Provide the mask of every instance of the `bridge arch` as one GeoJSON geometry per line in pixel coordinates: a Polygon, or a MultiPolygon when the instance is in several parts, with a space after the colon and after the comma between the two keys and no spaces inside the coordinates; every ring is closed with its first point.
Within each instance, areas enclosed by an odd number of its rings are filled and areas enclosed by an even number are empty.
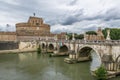
{"type": "Polygon", "coordinates": [[[46,45],[45,47],[45,43],[42,43],[41,47],[43,48],[41,49],[45,49],[46,45]]]}
{"type": "Polygon", "coordinates": [[[64,53],[68,52],[69,49],[68,48],[66,45],[64,45],[59,48],[59,52],[63,53],[64,51],[64,53]]]}
{"type": "Polygon", "coordinates": [[[85,58],[89,60],[91,59],[92,60],[90,68],[92,72],[93,71],[95,70],[100,66],[101,66],[102,63],[100,55],[96,49],[90,46],[84,46],[80,47],[80,48],[78,52],[78,60],[80,58],[84,58],[85,60],[85,58]]]}
{"type": "MultiPolygon", "coordinates": [[[[100,55],[98,51],[96,51],[98,50],[91,46],[86,45],[88,46],[82,46],[78,49],[78,53],[80,54],[82,51],[83,50],[91,50],[89,51],[93,50],[93,51],[97,53],[95,54],[98,54],[100,58],[100,55]]],[[[79,56],[80,56],[81,55],[79,55],[79,56]]]]}
{"type": "Polygon", "coordinates": [[[48,45],[49,50],[54,50],[54,45],[53,44],[49,44],[49,47],[48,45]]]}
{"type": "Polygon", "coordinates": [[[120,54],[116,59],[118,69],[120,69],[120,54]]]}
{"type": "Polygon", "coordinates": [[[120,55],[116,58],[116,62],[120,62],[120,55]]]}

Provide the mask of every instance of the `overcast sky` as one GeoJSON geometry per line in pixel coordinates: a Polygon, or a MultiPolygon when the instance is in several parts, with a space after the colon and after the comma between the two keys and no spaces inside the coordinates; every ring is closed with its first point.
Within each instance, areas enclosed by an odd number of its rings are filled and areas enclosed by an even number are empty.
{"type": "Polygon", "coordinates": [[[36,13],[36,16],[41,17],[43,18],[45,22],[51,25],[51,31],[54,32],[62,32],[62,31],[66,32],[71,32],[82,33],[85,31],[91,30],[95,30],[99,27],[101,26],[103,28],[107,27],[111,27],[120,28],[120,0],[0,0],[0,30],[3,31],[15,31],[15,24],[21,22],[27,22],[29,16],[33,16],[33,13],[36,13]],[[11,26],[7,28],[6,28],[6,24],[8,24],[11,26]]]}

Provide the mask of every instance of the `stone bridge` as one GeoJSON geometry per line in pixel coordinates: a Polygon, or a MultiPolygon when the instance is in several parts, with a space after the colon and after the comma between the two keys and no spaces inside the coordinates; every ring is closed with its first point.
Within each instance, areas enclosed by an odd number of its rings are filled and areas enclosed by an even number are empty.
{"type": "Polygon", "coordinates": [[[108,70],[114,70],[119,69],[120,71],[120,40],[111,40],[99,41],[95,41],[79,40],[39,40],[37,41],[24,41],[20,42],[19,47],[19,49],[29,49],[34,48],[36,51],[36,47],[40,46],[43,52],[53,52],[55,56],[56,55],[69,55],[69,58],[72,59],[79,61],[84,61],[92,59],[92,62],[96,61],[97,62],[97,66],[96,67],[100,66],[102,64],[106,65],[108,66],[106,66],[108,70]],[[109,65],[113,65],[112,69],[109,65]],[[27,45],[24,45],[25,44],[27,45]]]}
{"type": "MultiPolygon", "coordinates": [[[[49,52],[53,52],[57,54],[58,55],[69,55],[67,54],[71,55],[68,53],[70,51],[74,51],[74,54],[72,53],[70,54],[75,56],[73,56],[73,59],[81,60],[81,59],[86,57],[90,58],[92,56],[93,59],[94,57],[93,58],[92,54],[95,54],[100,63],[102,62],[106,63],[107,62],[111,63],[112,61],[113,63],[116,62],[120,65],[120,40],[113,40],[97,41],[93,41],[77,40],[41,40],[40,42],[39,40],[39,45],[40,45],[42,50],[49,52]]],[[[119,67],[120,69],[120,66],[119,67]]]]}

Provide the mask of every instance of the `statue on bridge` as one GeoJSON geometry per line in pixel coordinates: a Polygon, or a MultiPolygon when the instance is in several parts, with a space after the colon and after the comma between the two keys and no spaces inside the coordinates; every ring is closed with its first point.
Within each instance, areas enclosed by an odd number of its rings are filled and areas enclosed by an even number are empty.
{"type": "Polygon", "coordinates": [[[107,30],[107,35],[106,40],[111,40],[110,35],[110,29],[107,30]]]}
{"type": "Polygon", "coordinates": [[[72,33],[72,40],[75,40],[75,35],[76,34],[72,33]]]}

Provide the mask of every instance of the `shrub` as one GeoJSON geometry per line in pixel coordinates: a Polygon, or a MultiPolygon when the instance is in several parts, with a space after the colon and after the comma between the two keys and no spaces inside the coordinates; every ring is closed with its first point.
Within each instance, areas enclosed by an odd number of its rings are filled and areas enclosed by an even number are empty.
{"type": "Polygon", "coordinates": [[[100,66],[95,72],[97,80],[106,80],[107,78],[107,70],[102,66],[100,66]]]}

